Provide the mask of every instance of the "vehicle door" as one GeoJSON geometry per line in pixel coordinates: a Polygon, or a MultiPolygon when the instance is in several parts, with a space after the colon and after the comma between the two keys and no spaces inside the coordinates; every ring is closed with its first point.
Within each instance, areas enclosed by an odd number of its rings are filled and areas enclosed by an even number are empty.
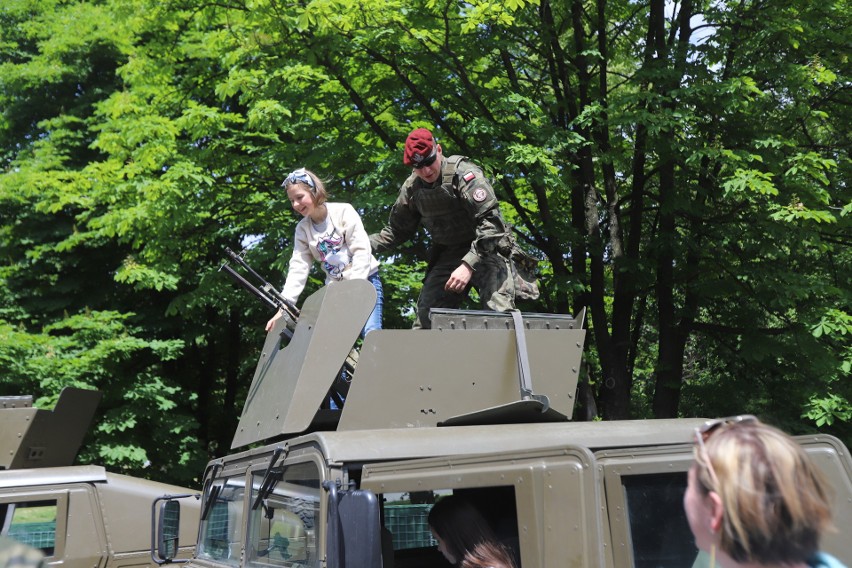
{"type": "MultiPolygon", "coordinates": [[[[594,454],[604,482],[605,508],[601,510],[605,516],[607,549],[613,551],[609,566],[643,568],[691,567],[698,552],[683,509],[683,498],[687,482],[687,473],[694,459],[692,444],[642,448],[629,448],[600,451],[594,454]]],[[[841,559],[852,559],[852,547],[848,529],[852,524],[852,465],[849,453],[837,439],[830,436],[818,435],[797,438],[827,478],[835,493],[834,525],[841,530],[829,532],[822,539],[821,548],[841,559]]]]}
{"type": "Polygon", "coordinates": [[[59,486],[17,487],[13,491],[5,490],[0,491],[0,534],[41,550],[44,555],[46,564],[89,568],[102,566],[107,554],[105,533],[99,507],[92,487],[86,483],[77,485],[59,486]],[[69,539],[69,519],[74,519],[74,528],[69,539]]]}
{"type": "Polygon", "coordinates": [[[683,498],[686,488],[688,471],[693,461],[692,445],[679,444],[670,446],[656,446],[641,448],[628,448],[600,451],[595,455],[604,485],[604,507],[600,510],[608,529],[605,533],[607,548],[612,553],[607,566],[642,568],[679,568],[692,566],[698,553],[683,508],[683,498]]]}
{"type": "Polygon", "coordinates": [[[825,534],[821,541],[821,549],[835,556],[848,565],[852,565],[852,457],[849,450],[836,437],[825,435],[796,437],[826,477],[833,492],[833,522],[835,529],[825,534]]]}
{"type": "MultiPolygon", "coordinates": [[[[393,544],[392,565],[396,568],[411,568],[449,566],[438,552],[427,522],[428,511],[436,500],[451,494],[461,495],[479,509],[503,544],[513,552],[520,566],[541,568],[592,567],[598,568],[605,565],[600,508],[602,500],[601,485],[597,483],[593,455],[587,450],[576,446],[562,449],[446,458],[438,458],[364,466],[360,488],[372,491],[380,496],[384,529],[390,532],[393,544]]],[[[391,565],[386,557],[385,566],[391,565]]]]}

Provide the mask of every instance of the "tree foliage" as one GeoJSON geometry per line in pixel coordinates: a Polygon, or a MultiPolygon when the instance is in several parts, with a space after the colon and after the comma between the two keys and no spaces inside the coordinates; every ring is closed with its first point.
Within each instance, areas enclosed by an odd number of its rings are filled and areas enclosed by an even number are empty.
{"type": "MultiPolygon", "coordinates": [[[[145,463],[192,462],[227,451],[262,338],[266,313],[216,272],[224,247],[249,248],[248,260],[281,282],[296,221],[278,185],[289,170],[304,165],[328,178],[333,199],[354,203],[370,231],[381,227],[405,173],[399,154],[408,130],[423,125],[434,131],[447,154],[466,154],[486,168],[522,243],[542,259],[542,298],[524,310],[588,313],[589,337],[578,418],[659,417],[757,412],[796,432],[819,427],[848,437],[852,322],[850,316],[849,66],[845,48],[850,8],[843,2],[662,0],[476,1],[417,0],[197,2],[14,0],[0,8],[0,161],[2,327],[0,384],[11,394],[34,388],[47,405],[62,384],[84,384],[108,391],[100,427],[86,454],[140,474],[145,463]]],[[[407,327],[422,275],[423,237],[383,263],[387,327],[407,327]]]]}

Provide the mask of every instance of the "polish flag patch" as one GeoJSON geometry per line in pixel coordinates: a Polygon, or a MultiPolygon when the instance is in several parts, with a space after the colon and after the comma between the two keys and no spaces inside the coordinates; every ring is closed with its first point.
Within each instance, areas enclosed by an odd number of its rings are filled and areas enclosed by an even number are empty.
{"type": "Polygon", "coordinates": [[[469,182],[476,178],[476,174],[473,172],[469,172],[463,176],[463,178],[465,182],[469,182]]]}

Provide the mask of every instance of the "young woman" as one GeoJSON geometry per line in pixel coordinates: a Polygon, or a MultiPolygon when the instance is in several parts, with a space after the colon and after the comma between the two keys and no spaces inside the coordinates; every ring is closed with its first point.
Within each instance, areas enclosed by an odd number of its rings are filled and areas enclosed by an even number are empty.
{"type": "Polygon", "coordinates": [[[820,536],[831,527],[831,495],[825,479],[801,446],[785,433],[761,422],[753,416],[740,416],[709,422],[696,432],[695,462],[688,473],[688,484],[684,499],[685,512],[698,548],[709,554],[709,567],[717,563],[724,568],[844,568],[838,560],[819,551],[820,536]]]}
{"type": "MultiPolygon", "coordinates": [[[[300,168],[290,173],[282,185],[285,189],[292,208],[303,217],[295,229],[294,248],[289,264],[289,269],[282,293],[284,298],[295,304],[305,286],[313,261],[317,261],[326,275],[326,284],[336,281],[358,278],[367,279],[375,286],[377,294],[377,302],[362,332],[362,336],[381,327],[383,292],[378,273],[379,263],[372,254],[369,239],[359,215],[350,204],[330,202],[324,184],[313,172],[300,168]]],[[[265,325],[268,332],[281,314],[277,314],[265,325]]]]}

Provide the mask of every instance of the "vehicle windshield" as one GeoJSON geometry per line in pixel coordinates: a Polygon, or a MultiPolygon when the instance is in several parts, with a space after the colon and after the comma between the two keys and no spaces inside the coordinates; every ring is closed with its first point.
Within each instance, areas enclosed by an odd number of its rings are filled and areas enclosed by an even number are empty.
{"type": "MultiPolygon", "coordinates": [[[[252,566],[301,567],[319,567],[321,558],[317,551],[317,545],[320,503],[320,486],[319,469],[312,461],[290,465],[275,473],[273,486],[262,498],[258,507],[250,512],[247,544],[247,565],[252,566]]],[[[252,477],[252,493],[249,502],[256,503],[266,471],[258,471],[252,477]]]]}
{"type": "Polygon", "coordinates": [[[242,476],[215,480],[205,492],[203,508],[207,515],[202,520],[200,530],[201,537],[197,553],[199,558],[213,560],[233,565],[239,564],[241,544],[241,533],[245,488],[244,478],[242,476]]]}

